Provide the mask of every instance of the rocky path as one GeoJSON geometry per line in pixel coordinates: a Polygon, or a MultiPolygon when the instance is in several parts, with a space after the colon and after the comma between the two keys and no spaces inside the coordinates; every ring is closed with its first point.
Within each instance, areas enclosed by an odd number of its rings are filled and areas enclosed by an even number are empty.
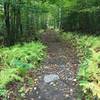
{"type": "Polygon", "coordinates": [[[38,76],[37,74],[38,81],[37,85],[34,87],[32,91],[27,94],[26,100],[77,100],[76,93],[76,83],[77,85],[76,77],[76,73],[78,64],[78,60],[77,55],[75,49],[70,43],[62,42],[60,40],[57,36],[55,32],[51,31],[43,35],[42,38],[43,43],[47,45],[48,49],[47,50],[48,56],[44,61],[42,67],[41,71],[40,69],[38,76]]]}

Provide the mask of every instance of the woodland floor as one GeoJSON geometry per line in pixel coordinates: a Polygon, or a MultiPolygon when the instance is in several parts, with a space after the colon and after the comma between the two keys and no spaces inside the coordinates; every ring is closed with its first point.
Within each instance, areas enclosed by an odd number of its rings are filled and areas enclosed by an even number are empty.
{"type": "Polygon", "coordinates": [[[47,32],[42,37],[42,41],[47,47],[47,51],[48,55],[47,57],[42,64],[42,68],[38,71],[36,72],[36,76],[38,79],[38,81],[34,88],[33,86],[33,88],[32,91],[27,93],[26,96],[25,100],[76,100],[77,96],[77,92],[76,89],[77,87],[76,74],[78,67],[78,59],[77,54],[75,48],[70,42],[71,41],[67,42],[61,41],[57,36],[55,32],[51,31],[49,31],[47,32]]]}

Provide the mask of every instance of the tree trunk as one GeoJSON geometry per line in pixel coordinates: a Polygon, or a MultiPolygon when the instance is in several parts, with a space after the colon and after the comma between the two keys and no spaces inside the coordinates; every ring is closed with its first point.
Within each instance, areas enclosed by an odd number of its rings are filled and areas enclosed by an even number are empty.
{"type": "Polygon", "coordinates": [[[4,8],[5,22],[7,35],[5,40],[7,45],[8,45],[8,46],[13,44],[11,36],[11,31],[10,18],[10,8],[9,10],[10,6],[9,0],[8,2],[4,2],[4,8]]]}

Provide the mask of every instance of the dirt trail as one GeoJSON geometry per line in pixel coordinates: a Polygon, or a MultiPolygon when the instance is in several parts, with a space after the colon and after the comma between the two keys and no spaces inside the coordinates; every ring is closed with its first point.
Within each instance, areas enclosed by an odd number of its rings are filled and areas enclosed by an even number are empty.
{"type": "Polygon", "coordinates": [[[78,64],[78,60],[77,55],[75,49],[70,43],[62,42],[60,40],[57,36],[55,32],[53,31],[48,31],[47,33],[42,36],[42,40],[45,45],[47,45],[48,49],[47,48],[48,57],[44,60],[41,71],[39,72],[38,76],[37,76],[39,80],[38,83],[29,94],[28,93],[26,99],[29,100],[76,100],[76,82],[77,84],[76,77],[76,73],[78,64]]]}

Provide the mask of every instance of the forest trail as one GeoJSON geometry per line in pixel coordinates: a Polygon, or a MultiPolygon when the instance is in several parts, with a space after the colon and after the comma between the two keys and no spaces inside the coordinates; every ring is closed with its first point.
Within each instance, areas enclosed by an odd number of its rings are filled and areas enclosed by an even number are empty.
{"type": "Polygon", "coordinates": [[[76,78],[76,74],[78,66],[78,61],[77,54],[75,49],[70,43],[70,42],[67,43],[63,41],[63,42],[58,38],[56,32],[55,33],[52,29],[51,31],[47,31],[42,37],[42,40],[45,45],[47,45],[47,50],[48,56],[44,61],[42,67],[43,68],[39,71],[37,76],[39,81],[38,82],[38,83],[33,89],[30,93],[27,94],[26,99],[29,100],[76,100],[76,85],[77,83],[76,78]]]}

